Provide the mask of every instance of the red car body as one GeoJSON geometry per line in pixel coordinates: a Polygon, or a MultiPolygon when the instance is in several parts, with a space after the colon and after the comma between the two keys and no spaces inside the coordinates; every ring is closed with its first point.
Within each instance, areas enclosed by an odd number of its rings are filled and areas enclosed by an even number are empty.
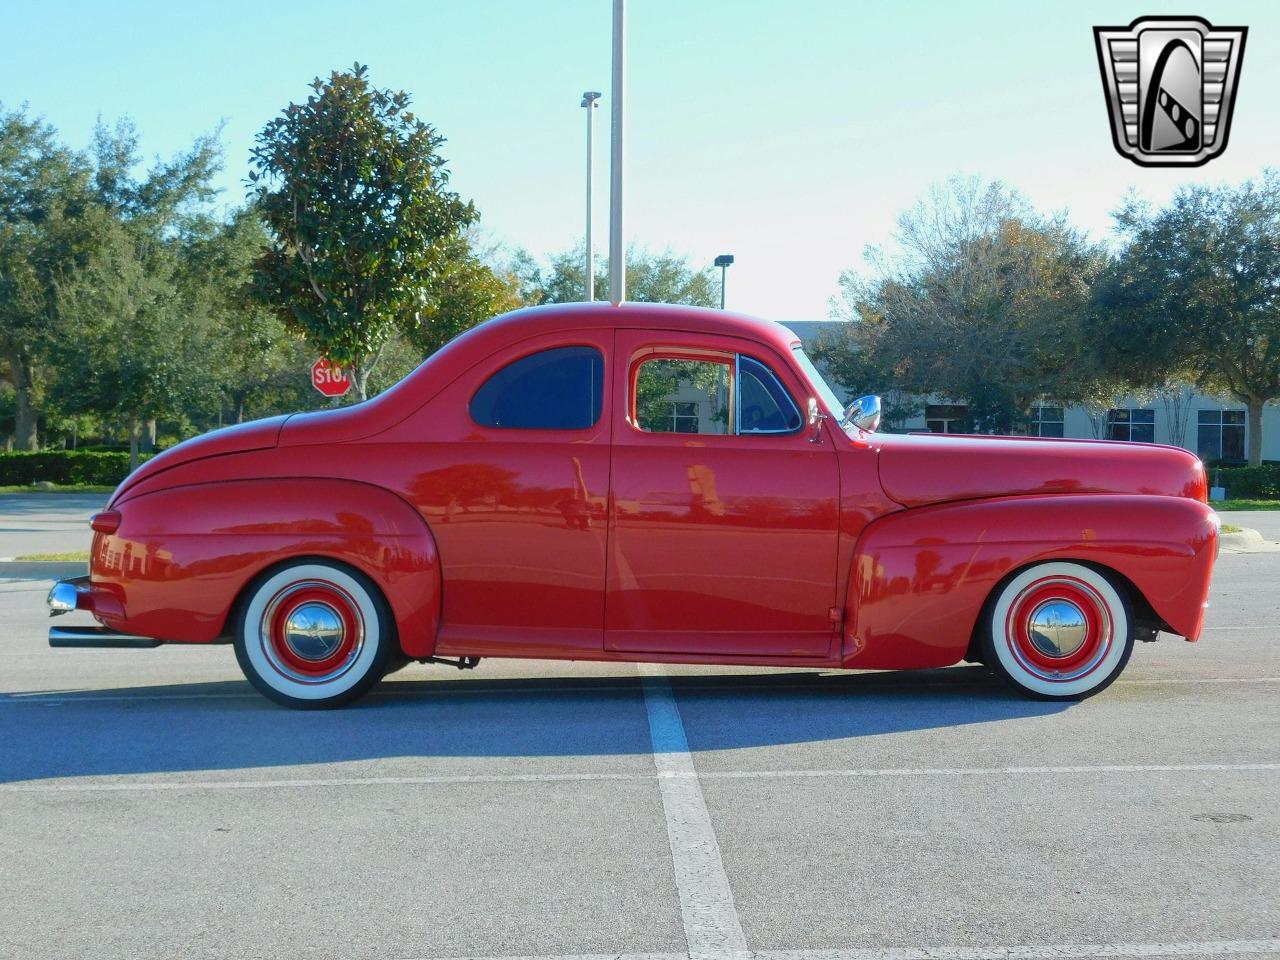
{"type": "Polygon", "coordinates": [[[232,635],[232,616],[254,579],[295,558],[326,558],[363,573],[386,598],[404,657],[520,657],[872,668],[934,668],[972,657],[976,629],[999,584],[1021,569],[1049,561],[1072,561],[1100,570],[1126,593],[1137,629],[1199,637],[1216,549],[1217,519],[1207,505],[1204,466],[1183,448],[1113,442],[878,434],[839,424],[839,411],[828,411],[796,432],[772,435],[696,435],[642,431],[635,419],[636,369],[643,358],[748,355],[767,365],[800,408],[822,392],[797,354],[798,339],[781,325],[727,313],[675,306],[577,304],[521,310],[492,320],[455,339],[393,388],[363,404],[236,425],[186,442],[148,461],[121,484],[95,525],[90,578],[78,602],[113,632],[177,643],[213,643],[232,635]],[[595,347],[605,359],[600,416],[590,428],[564,430],[494,428],[476,423],[468,405],[487,379],[516,359],[565,345],[595,347]]]}

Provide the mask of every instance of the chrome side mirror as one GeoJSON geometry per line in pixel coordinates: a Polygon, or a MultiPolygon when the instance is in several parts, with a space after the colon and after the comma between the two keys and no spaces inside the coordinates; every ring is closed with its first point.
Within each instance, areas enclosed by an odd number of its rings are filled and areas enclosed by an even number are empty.
{"type": "Polygon", "coordinates": [[[882,412],[880,396],[868,395],[857,399],[848,407],[841,425],[846,428],[850,423],[866,432],[873,432],[877,430],[881,421],[882,412]]]}

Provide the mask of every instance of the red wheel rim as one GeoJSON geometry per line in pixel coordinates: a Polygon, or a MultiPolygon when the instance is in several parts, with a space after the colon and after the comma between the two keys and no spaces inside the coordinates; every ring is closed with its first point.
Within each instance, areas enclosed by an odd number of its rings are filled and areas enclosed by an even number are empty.
{"type": "Polygon", "coordinates": [[[363,646],[365,631],[359,605],[349,593],[332,583],[309,580],[289,585],[277,592],[267,604],[262,616],[260,633],[263,650],[272,666],[285,677],[303,683],[331,682],[351,667],[363,646]]]}
{"type": "Polygon", "coordinates": [[[1036,580],[1021,590],[1010,605],[1005,622],[1006,643],[1015,660],[1027,671],[1040,679],[1052,682],[1069,682],[1087,676],[1099,667],[1114,642],[1113,619],[1108,604],[1098,591],[1086,581],[1067,576],[1054,576],[1036,580]],[[1065,638],[1071,642],[1064,647],[1059,646],[1065,638]]]}

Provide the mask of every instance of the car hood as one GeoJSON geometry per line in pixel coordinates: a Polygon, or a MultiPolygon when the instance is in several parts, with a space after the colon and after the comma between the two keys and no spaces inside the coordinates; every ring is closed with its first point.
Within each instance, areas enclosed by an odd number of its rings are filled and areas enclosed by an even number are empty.
{"type": "Polygon", "coordinates": [[[880,480],[888,497],[908,507],[952,501],[1019,495],[1071,494],[1143,494],[1186,497],[1206,501],[1207,488],[1203,463],[1188,451],[1179,447],[1125,442],[977,436],[878,435],[880,480]]]}
{"type": "Polygon", "coordinates": [[[118,501],[127,490],[143,480],[177,466],[194,461],[229,454],[275,447],[278,443],[280,432],[289,415],[280,416],[224,427],[187,440],[146,461],[120,484],[111,499],[112,504],[118,501]]]}

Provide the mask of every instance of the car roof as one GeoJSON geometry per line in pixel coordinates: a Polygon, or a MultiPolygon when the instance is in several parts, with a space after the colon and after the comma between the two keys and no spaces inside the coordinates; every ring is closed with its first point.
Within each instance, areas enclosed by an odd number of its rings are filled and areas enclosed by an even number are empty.
{"type": "Polygon", "coordinates": [[[639,303],[575,302],[524,308],[495,317],[464,333],[455,342],[483,340],[491,348],[529,337],[577,329],[621,328],[636,329],[660,329],[743,337],[768,343],[785,351],[800,339],[782,324],[739,313],[686,305],[639,303]]]}
{"type": "Polygon", "coordinates": [[[732,312],[682,305],[637,303],[579,302],[523,308],[492,318],[460,334],[429,357],[399,383],[370,400],[352,406],[292,416],[282,429],[280,443],[289,444],[360,438],[389,427],[426,402],[460,374],[504,348],[530,338],[576,330],[625,329],[664,330],[737,337],[768,345],[785,356],[799,340],[795,333],[778,323],[732,312]]]}

